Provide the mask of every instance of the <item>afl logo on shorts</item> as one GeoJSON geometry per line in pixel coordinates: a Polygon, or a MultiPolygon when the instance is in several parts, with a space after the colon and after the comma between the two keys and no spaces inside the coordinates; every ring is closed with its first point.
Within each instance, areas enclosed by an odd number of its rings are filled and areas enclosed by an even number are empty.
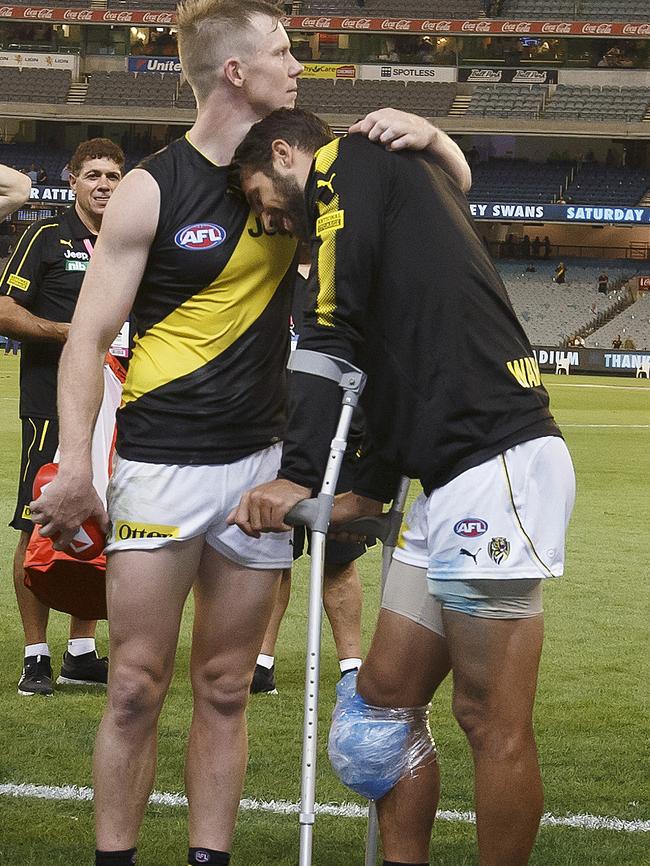
{"type": "Polygon", "coordinates": [[[207,223],[200,223],[186,226],[179,230],[176,234],[174,240],[176,245],[181,248],[192,251],[208,250],[222,244],[226,238],[226,231],[219,225],[207,223]]]}
{"type": "Polygon", "coordinates": [[[454,527],[455,534],[465,538],[475,538],[483,535],[488,530],[488,523],[482,519],[470,517],[471,518],[465,518],[457,522],[454,527]]]}

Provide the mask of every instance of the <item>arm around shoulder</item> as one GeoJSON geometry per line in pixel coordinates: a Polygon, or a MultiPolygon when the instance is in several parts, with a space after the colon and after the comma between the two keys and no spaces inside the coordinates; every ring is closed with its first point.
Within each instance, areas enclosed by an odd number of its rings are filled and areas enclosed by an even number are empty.
{"type": "Polygon", "coordinates": [[[3,219],[16,210],[29,199],[31,187],[31,181],[28,176],[7,166],[0,164],[0,219],[3,219]]]}

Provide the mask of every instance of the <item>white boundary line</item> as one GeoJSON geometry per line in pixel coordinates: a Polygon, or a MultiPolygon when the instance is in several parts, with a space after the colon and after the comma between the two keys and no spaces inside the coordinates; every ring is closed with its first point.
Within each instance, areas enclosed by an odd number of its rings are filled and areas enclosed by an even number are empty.
{"type": "MultiPolygon", "coordinates": [[[[606,830],[622,832],[650,832],[650,820],[624,820],[614,817],[598,816],[583,814],[556,816],[545,812],[541,822],[543,826],[569,827],[587,830],[606,830]]],[[[7,784],[0,784],[0,796],[70,801],[91,801],[94,793],[91,788],[72,785],[64,786],[49,786],[29,784],[7,784]]],[[[283,800],[264,801],[256,799],[243,799],[240,804],[240,808],[245,811],[261,811],[287,815],[299,813],[299,804],[283,800]]],[[[317,814],[348,818],[366,818],[368,813],[367,807],[349,803],[342,804],[316,804],[315,809],[317,814]]],[[[187,807],[187,798],[180,794],[153,792],[149,803],[171,807],[187,807]]],[[[439,810],[435,819],[455,823],[475,823],[475,813],[452,810],[439,810]]]]}
{"type": "Polygon", "coordinates": [[[551,381],[545,380],[545,384],[548,384],[552,387],[594,388],[599,389],[627,390],[650,391],[649,386],[635,385],[624,385],[602,384],[591,383],[569,382],[561,382],[550,380],[551,381]]]}

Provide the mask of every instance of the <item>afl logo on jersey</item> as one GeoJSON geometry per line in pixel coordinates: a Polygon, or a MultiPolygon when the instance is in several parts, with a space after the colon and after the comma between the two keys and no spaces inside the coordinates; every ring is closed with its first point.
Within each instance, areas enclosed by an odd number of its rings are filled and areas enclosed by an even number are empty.
{"type": "Polygon", "coordinates": [[[481,518],[469,517],[470,518],[465,518],[457,522],[454,527],[455,534],[467,538],[475,538],[484,534],[488,528],[487,522],[481,518]]]}
{"type": "Polygon", "coordinates": [[[208,223],[199,223],[186,226],[179,230],[176,234],[174,240],[176,245],[181,248],[192,251],[205,250],[213,248],[223,243],[226,238],[226,231],[219,225],[208,223]]]}

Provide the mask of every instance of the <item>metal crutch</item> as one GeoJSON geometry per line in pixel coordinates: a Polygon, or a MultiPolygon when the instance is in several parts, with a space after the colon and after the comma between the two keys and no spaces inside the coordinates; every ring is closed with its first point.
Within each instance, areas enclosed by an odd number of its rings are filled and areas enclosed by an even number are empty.
{"type": "MultiPolygon", "coordinates": [[[[362,534],[372,535],[380,539],[382,543],[381,599],[383,593],[395,546],[396,546],[403,518],[410,482],[409,477],[403,476],[400,480],[396,494],[388,512],[373,518],[363,518],[348,525],[350,529],[355,529],[362,534]]],[[[375,801],[370,801],[369,806],[364,866],[375,866],[377,856],[379,829],[376,805],[375,801]]]]}
{"type": "Polygon", "coordinates": [[[320,376],[337,383],[343,390],[341,411],[329,455],[322,486],[317,498],[301,501],[285,517],[286,523],[307,525],[311,530],[311,555],[304,710],[300,813],[300,843],[299,866],[312,866],[313,827],[315,818],[315,798],[318,700],[320,668],[320,649],[322,618],[322,593],[326,537],[338,478],[347,443],[347,438],[354,409],[365,384],[366,376],[362,371],[342,359],[308,350],[297,349],[291,354],[288,366],[289,370],[320,376]]]}

